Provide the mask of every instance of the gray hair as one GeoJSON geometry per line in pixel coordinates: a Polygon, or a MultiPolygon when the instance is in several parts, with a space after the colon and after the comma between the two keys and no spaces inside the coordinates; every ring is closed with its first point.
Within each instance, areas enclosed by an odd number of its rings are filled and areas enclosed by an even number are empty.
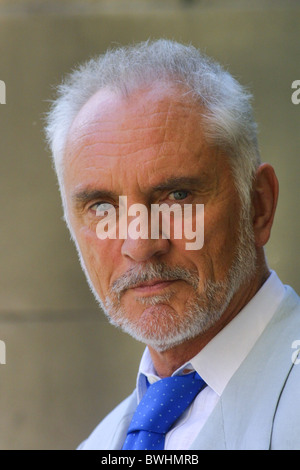
{"type": "Polygon", "coordinates": [[[88,61],[73,71],[57,89],[57,97],[48,113],[45,131],[47,140],[50,146],[63,200],[65,196],[63,189],[63,158],[68,132],[75,117],[85,103],[99,90],[105,88],[127,95],[136,90],[151,86],[154,82],[166,82],[182,85],[199,106],[204,127],[203,132],[208,143],[223,150],[230,158],[236,186],[241,200],[243,211],[247,211],[250,203],[252,183],[255,171],[260,162],[260,158],[257,141],[257,130],[250,103],[251,94],[217,63],[209,58],[191,45],[184,45],[168,40],[145,41],[136,45],[116,48],[88,61]]]}

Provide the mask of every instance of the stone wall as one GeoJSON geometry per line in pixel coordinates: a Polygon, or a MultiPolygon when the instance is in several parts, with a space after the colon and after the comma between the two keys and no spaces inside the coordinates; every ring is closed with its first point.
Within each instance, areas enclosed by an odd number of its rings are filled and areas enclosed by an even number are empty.
{"type": "Polygon", "coordinates": [[[0,339],[6,344],[6,364],[0,364],[0,449],[73,449],[83,440],[104,415],[134,388],[137,369],[143,347],[110,326],[98,310],[80,269],[76,253],[63,222],[55,177],[43,136],[43,117],[52,96],[51,85],[55,84],[76,64],[117,44],[125,44],[153,38],[164,37],[192,43],[227,66],[232,73],[253,91],[255,98],[254,107],[260,130],[260,146],[263,159],[274,165],[280,182],[280,200],[271,240],[267,246],[270,266],[276,270],[284,282],[290,284],[300,291],[299,270],[299,137],[300,107],[291,103],[291,83],[300,78],[299,1],[155,1],[155,0],[95,1],[0,1],[0,79],[6,83],[6,104],[0,104],[0,186],[1,200],[0,339]]]}

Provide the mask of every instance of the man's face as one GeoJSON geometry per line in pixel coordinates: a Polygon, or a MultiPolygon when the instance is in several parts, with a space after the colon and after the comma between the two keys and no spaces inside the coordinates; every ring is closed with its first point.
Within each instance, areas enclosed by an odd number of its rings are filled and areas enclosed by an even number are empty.
{"type": "Polygon", "coordinates": [[[69,133],[65,155],[65,167],[64,178],[69,220],[90,282],[111,321],[121,326],[132,335],[159,350],[163,350],[197,335],[210,327],[220,318],[238,287],[237,277],[241,281],[241,266],[240,215],[240,202],[235,186],[228,158],[218,150],[208,147],[203,136],[199,109],[187,97],[183,99],[175,88],[154,87],[150,90],[137,92],[126,98],[109,91],[100,91],[85,104],[75,119],[69,133]],[[131,239],[99,239],[95,230],[100,219],[96,209],[115,208],[118,215],[119,196],[126,196],[128,207],[139,202],[150,210],[151,204],[204,204],[204,245],[200,250],[186,251],[186,239],[168,239],[131,239]]]}

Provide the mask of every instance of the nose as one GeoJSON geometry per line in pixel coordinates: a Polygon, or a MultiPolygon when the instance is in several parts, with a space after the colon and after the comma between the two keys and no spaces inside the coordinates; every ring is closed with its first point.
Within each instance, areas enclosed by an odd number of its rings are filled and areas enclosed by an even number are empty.
{"type": "Polygon", "coordinates": [[[122,247],[121,252],[123,256],[127,257],[136,262],[144,262],[154,257],[160,257],[168,252],[170,247],[170,241],[167,239],[144,239],[140,238],[136,239],[133,239],[128,236],[124,241],[122,247]]]}

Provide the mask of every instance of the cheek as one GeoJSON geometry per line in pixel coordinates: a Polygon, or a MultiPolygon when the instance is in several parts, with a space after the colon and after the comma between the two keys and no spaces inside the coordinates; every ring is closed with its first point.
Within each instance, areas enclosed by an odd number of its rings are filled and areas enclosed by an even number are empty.
{"type": "Polygon", "coordinates": [[[106,295],[109,288],[111,278],[116,266],[118,265],[116,253],[116,244],[117,240],[99,240],[94,231],[84,228],[79,231],[77,239],[82,256],[91,279],[96,289],[100,296],[106,295]]]}
{"type": "Polygon", "coordinates": [[[211,210],[208,207],[205,212],[204,223],[204,243],[202,248],[197,251],[186,252],[188,257],[193,260],[199,273],[200,279],[210,279],[216,281],[222,280],[228,275],[228,270],[231,266],[235,255],[238,242],[239,229],[238,214],[238,208],[231,208],[223,211],[211,210]]]}
{"type": "Polygon", "coordinates": [[[218,215],[220,217],[208,216],[205,222],[205,227],[204,246],[210,254],[215,260],[214,261],[220,265],[227,266],[230,264],[234,255],[239,235],[239,221],[237,216],[238,212],[238,207],[218,215]]]}

